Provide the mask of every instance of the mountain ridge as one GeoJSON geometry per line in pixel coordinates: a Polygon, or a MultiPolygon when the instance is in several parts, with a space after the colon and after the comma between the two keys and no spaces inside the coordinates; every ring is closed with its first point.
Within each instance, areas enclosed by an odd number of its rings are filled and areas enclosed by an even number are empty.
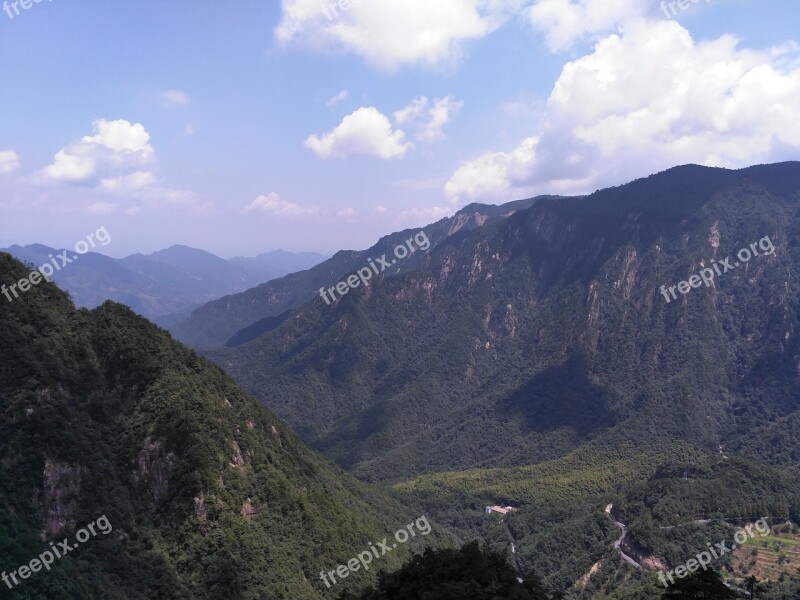
{"type": "MultiPolygon", "coordinates": [[[[11,573],[47,549],[46,542],[73,538],[76,529],[102,515],[113,525],[114,534],[96,538],[7,593],[12,598],[233,598],[269,597],[290,600],[319,600],[330,596],[317,571],[346,560],[369,543],[420,517],[390,494],[363,484],[308,449],[275,416],[238,388],[226,374],[123,305],[107,302],[93,310],[75,309],[65,292],[44,281],[13,301],[0,304],[0,448],[0,505],[0,570],[11,573]]],[[[0,281],[13,281],[28,275],[26,267],[5,253],[0,253],[0,281]]],[[[384,568],[396,568],[419,539],[382,560],[384,568]]],[[[369,582],[375,573],[351,577],[341,590],[369,582]]],[[[430,541],[449,535],[435,524],[430,541]]]]}
{"type": "MultiPolygon", "coordinates": [[[[71,293],[77,304],[91,309],[110,299],[128,305],[138,313],[162,325],[179,320],[196,307],[232,292],[241,291],[268,280],[283,276],[287,273],[312,266],[326,257],[312,253],[266,253],[250,258],[223,259],[207,251],[177,244],[166,249],[147,254],[136,253],[117,260],[94,251],[83,254],[66,268],[55,272],[53,279],[71,293]]],[[[65,250],[51,248],[42,244],[31,244],[26,246],[14,245],[4,250],[35,267],[49,262],[51,257],[65,250]]]]}
{"type": "MultiPolygon", "coordinates": [[[[433,247],[450,236],[507,218],[510,214],[544,199],[557,197],[548,195],[508,203],[497,206],[473,203],[460,210],[452,217],[444,218],[423,228],[406,229],[383,236],[371,247],[363,251],[341,250],[328,260],[302,273],[294,273],[240,293],[226,296],[196,309],[188,319],[170,325],[170,331],[180,340],[194,347],[211,347],[224,345],[242,331],[261,321],[298,308],[316,296],[320,287],[329,287],[365,265],[369,258],[391,253],[393,247],[404,242],[407,237],[424,230],[433,247]]],[[[414,253],[387,271],[387,275],[412,268],[421,258],[420,253],[414,253]]]]}
{"type": "MultiPolygon", "coordinates": [[[[753,361],[745,355],[739,367],[720,348],[739,345],[740,326],[728,309],[733,297],[748,305],[756,324],[775,311],[767,289],[743,285],[744,270],[720,277],[710,295],[690,294],[693,335],[677,303],[665,304],[658,286],[687,279],[697,261],[733,252],[769,234],[778,249],[774,255],[756,258],[747,264],[747,278],[798,278],[792,255],[785,251],[795,234],[792,219],[800,208],[800,170],[795,162],[731,171],[687,165],[584,197],[541,201],[491,225],[451,236],[425,254],[409,271],[375,281],[366,292],[349,295],[334,306],[309,302],[275,329],[234,349],[207,351],[262,401],[273,407],[308,443],[364,477],[378,462],[386,473],[410,475],[443,468],[523,464],[523,458],[551,459],[594,436],[645,416],[633,409],[645,393],[648,410],[660,412],[654,396],[663,393],[681,409],[667,420],[670,429],[715,448],[722,439],[739,444],[727,432],[737,421],[749,429],[742,417],[723,419],[725,403],[755,401],[773,419],[787,416],[798,407],[796,393],[769,399],[750,384],[743,390],[738,382],[718,399],[709,394],[737,367],[753,373],[753,361]],[[663,386],[675,377],[690,381],[689,404],[663,386]],[[598,414],[574,411],[574,405],[596,397],[598,414]],[[707,240],[716,222],[723,240],[713,249],[707,240]],[[572,399],[560,408],[552,393],[561,387],[572,399]],[[462,437],[469,423],[477,438],[465,447],[462,437]],[[720,429],[698,426],[712,414],[720,429]],[[724,301],[724,327],[715,312],[719,301],[724,301]],[[706,347],[699,335],[710,335],[720,343],[706,347]],[[688,347],[677,346],[676,336],[687,337],[688,347]],[[750,220],[743,219],[738,211],[749,211],[750,220]],[[410,439],[398,432],[416,431],[410,439]],[[685,359],[687,350],[697,362],[685,359]]],[[[766,376],[778,381],[794,372],[793,355],[800,352],[794,337],[783,345],[783,334],[795,331],[796,295],[780,296],[783,329],[769,336],[785,348],[766,376]]]]}

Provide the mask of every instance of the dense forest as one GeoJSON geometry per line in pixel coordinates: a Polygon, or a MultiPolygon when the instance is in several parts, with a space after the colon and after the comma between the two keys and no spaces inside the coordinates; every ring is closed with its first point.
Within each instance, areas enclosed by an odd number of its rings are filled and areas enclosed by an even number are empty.
{"type": "MultiPolygon", "coordinates": [[[[310,451],[269,412],[240,390],[225,373],[126,308],[109,302],[93,310],[76,310],[65,293],[44,282],[13,303],[0,301],[0,482],[0,570],[11,573],[49,549],[48,543],[74,537],[75,531],[105,514],[114,531],[97,537],[9,591],[3,586],[2,597],[57,600],[126,598],[319,599],[329,596],[318,571],[347,560],[368,543],[420,516],[381,490],[367,486],[310,451]]],[[[435,523],[430,537],[415,539],[383,559],[382,568],[397,568],[412,549],[454,538],[435,523]]],[[[0,281],[17,281],[30,270],[0,252],[0,281]]],[[[345,588],[362,586],[376,575],[372,572],[345,581],[345,588]]]]}

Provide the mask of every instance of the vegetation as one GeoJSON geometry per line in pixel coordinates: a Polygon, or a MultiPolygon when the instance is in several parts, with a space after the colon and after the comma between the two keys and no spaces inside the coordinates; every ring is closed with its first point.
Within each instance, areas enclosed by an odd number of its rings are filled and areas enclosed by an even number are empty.
{"type": "Polygon", "coordinates": [[[736,594],[725,586],[720,576],[714,570],[701,570],[683,579],[678,579],[672,587],[661,596],[663,600],[726,600],[735,598],[736,594]]]}
{"type": "Polygon", "coordinates": [[[611,447],[621,439],[639,452],[680,441],[716,454],[719,450],[797,469],[800,393],[794,384],[800,345],[797,317],[800,312],[800,258],[788,249],[800,235],[797,197],[800,190],[800,164],[790,163],[733,171],[686,166],[582,198],[544,199],[508,217],[437,239],[435,247],[397,276],[379,278],[330,307],[321,301],[308,302],[277,327],[238,347],[212,350],[207,354],[289,424],[308,444],[365,480],[394,481],[426,473],[523,466],[561,458],[592,440],[611,447]],[[721,259],[768,235],[776,249],[718,277],[712,288],[702,287],[668,304],[658,290],[688,278],[712,258],[721,259]]]}
{"type": "Polygon", "coordinates": [[[788,163],[733,171],[686,166],[586,197],[543,200],[505,219],[440,239],[413,270],[372,282],[369,293],[351,293],[333,307],[314,301],[295,311],[283,324],[236,348],[208,351],[208,355],[281,416],[305,441],[361,478],[388,485],[467,537],[483,537],[495,550],[508,544],[505,530],[481,516],[482,504],[512,503],[521,509],[506,521],[516,537],[520,562],[554,588],[568,589],[600,563],[585,589],[600,598],[618,588],[653,593],[652,578],[612,568],[615,526],[602,510],[609,501],[629,527],[630,552],[669,564],[681,564],[701,544],[730,535],[732,525],[766,516],[797,521],[800,402],[797,378],[800,259],[790,250],[800,237],[800,164],[788,163]],[[712,259],[720,260],[767,236],[775,246],[774,254],[760,256],[668,304],[658,290],[687,279],[712,259]]]}
{"type": "MultiPolygon", "coordinates": [[[[74,537],[75,530],[105,514],[114,529],[108,536],[99,536],[9,591],[3,583],[3,598],[54,599],[188,598],[317,600],[327,596],[318,572],[345,562],[363,547],[419,517],[417,510],[406,508],[389,495],[361,483],[307,449],[272,414],[244,393],[219,369],[171,339],[169,335],[123,307],[109,302],[92,311],[74,309],[67,296],[53,285],[42,283],[12,302],[0,303],[0,481],[0,571],[13,572],[50,547],[46,543],[74,537]]],[[[27,270],[6,254],[0,254],[0,282],[17,281],[27,270]]],[[[412,543],[383,558],[384,569],[400,566],[412,543]]],[[[371,573],[345,582],[355,588],[370,582],[371,573]]],[[[426,541],[448,536],[436,523],[426,541]]]]}
{"type": "Polygon", "coordinates": [[[427,600],[548,600],[552,598],[561,598],[560,594],[548,595],[540,582],[534,575],[519,583],[515,572],[503,554],[481,549],[476,541],[458,550],[427,550],[421,555],[416,556],[405,566],[393,574],[382,574],[377,585],[358,595],[347,593],[341,595],[339,600],[398,600],[423,598],[427,600]]]}

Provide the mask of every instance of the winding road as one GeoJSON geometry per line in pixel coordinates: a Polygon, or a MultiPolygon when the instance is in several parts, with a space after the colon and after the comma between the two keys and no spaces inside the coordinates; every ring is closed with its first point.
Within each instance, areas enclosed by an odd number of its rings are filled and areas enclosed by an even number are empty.
{"type": "MultiPolygon", "coordinates": [[[[614,520],[614,524],[621,530],[621,536],[614,542],[613,546],[620,554],[623,559],[629,564],[637,568],[641,568],[641,565],[623,551],[621,545],[627,534],[627,527],[622,523],[614,520]]],[[[608,504],[605,511],[613,521],[613,517],[611,515],[611,511],[613,507],[613,504],[608,504]]]]}

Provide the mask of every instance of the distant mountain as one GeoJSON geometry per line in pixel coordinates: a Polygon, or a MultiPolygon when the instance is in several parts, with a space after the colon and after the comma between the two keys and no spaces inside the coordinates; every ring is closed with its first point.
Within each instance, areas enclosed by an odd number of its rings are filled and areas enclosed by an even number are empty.
{"type": "MultiPolygon", "coordinates": [[[[263,254],[250,260],[240,258],[225,260],[205,251],[180,245],[147,255],[135,254],[118,260],[93,252],[85,254],[54,274],[54,281],[68,291],[79,306],[93,308],[110,299],[128,306],[141,315],[162,324],[185,318],[192,309],[211,300],[243,290],[294,271],[306,269],[325,259],[323,255],[312,253],[293,254],[282,251],[263,254]]],[[[17,245],[3,250],[23,261],[38,267],[63,251],[38,244],[21,247],[17,245]]]]}
{"type": "MultiPolygon", "coordinates": [[[[213,301],[196,310],[186,320],[168,325],[172,333],[183,342],[199,348],[239,344],[241,339],[251,339],[249,332],[260,323],[303,305],[318,295],[320,288],[335,286],[342,278],[367,265],[368,259],[376,260],[386,253],[390,258],[394,248],[423,229],[433,248],[450,236],[462,235],[476,228],[487,227],[541,200],[557,198],[553,196],[542,196],[535,198],[512,202],[500,206],[472,204],[460,210],[453,216],[424,227],[393,233],[382,238],[370,248],[362,251],[342,250],[329,259],[303,272],[291,274],[246,291],[213,301]],[[239,335],[240,330],[249,330],[239,335]]],[[[427,252],[415,252],[386,270],[386,274],[399,273],[412,269],[427,252]]]]}
{"type": "MultiPolygon", "coordinates": [[[[78,311],[55,285],[41,282],[10,303],[0,296],[0,528],[0,570],[17,578],[2,584],[2,598],[95,599],[150,599],[157,598],[322,600],[333,596],[318,573],[332,569],[420,517],[384,492],[361,483],[309,450],[268,411],[234,384],[227,375],[125,307],[109,302],[91,311],[78,311]],[[62,540],[74,549],[44,570],[23,575],[21,568],[62,540]],[[81,540],[80,529],[104,517],[102,528],[81,540]]],[[[417,537],[380,560],[380,569],[396,569],[412,550],[440,536],[437,525],[428,538],[417,537]]],[[[20,281],[30,271],[8,254],[0,253],[0,282],[20,281]]],[[[373,580],[378,568],[337,583],[337,590],[356,589],[373,580]]]]}
{"type": "Polygon", "coordinates": [[[261,280],[265,282],[288,274],[306,270],[324,261],[329,257],[324,255],[308,252],[294,253],[281,250],[277,250],[250,257],[234,257],[229,261],[240,266],[251,273],[258,274],[261,280]]]}

